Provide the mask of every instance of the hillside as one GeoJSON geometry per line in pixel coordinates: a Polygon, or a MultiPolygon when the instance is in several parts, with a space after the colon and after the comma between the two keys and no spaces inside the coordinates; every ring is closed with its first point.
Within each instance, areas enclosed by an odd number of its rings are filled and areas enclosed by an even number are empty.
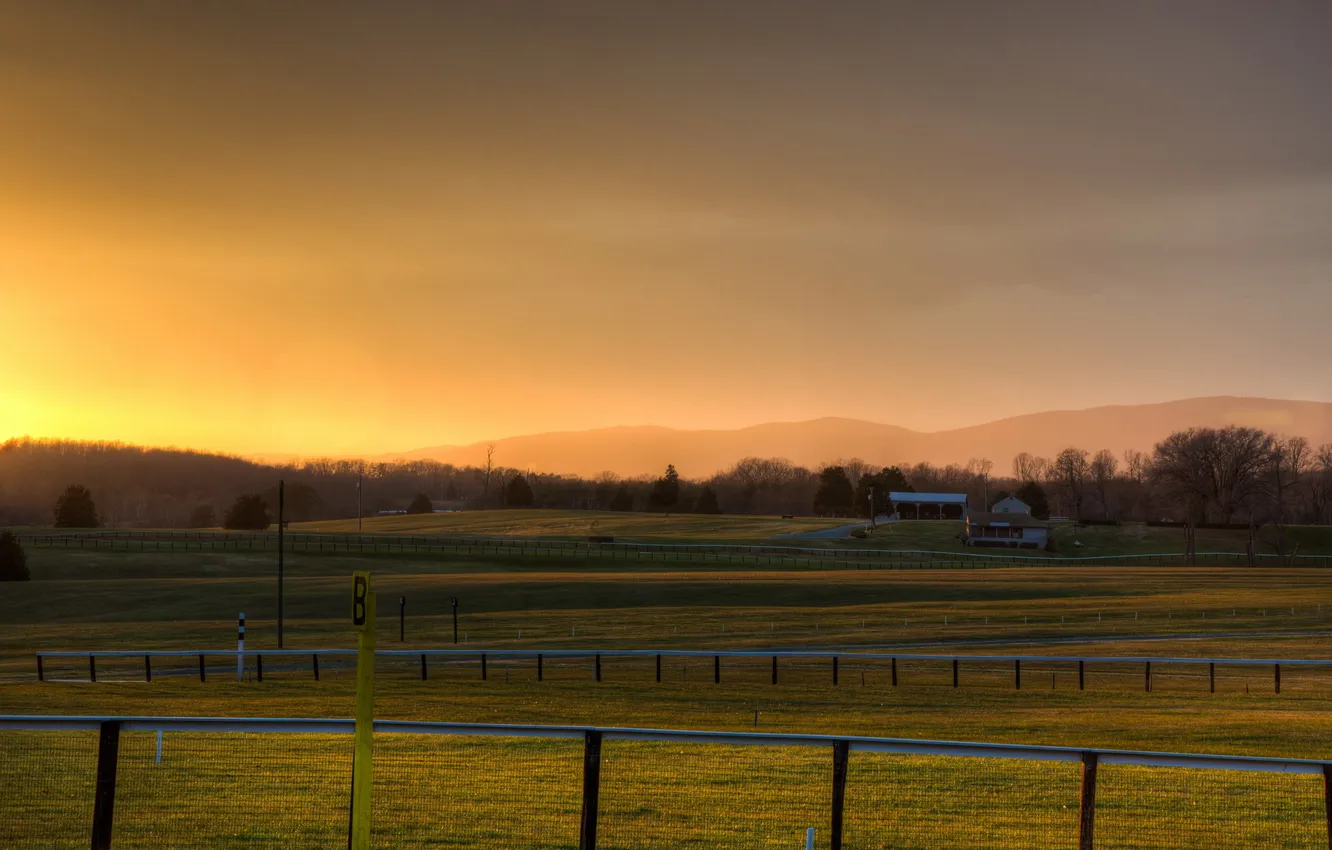
{"type": "MultiPolygon", "coordinates": [[[[1308,438],[1315,445],[1332,441],[1332,403],[1229,397],[1211,397],[1145,405],[1117,406],[1030,414],[958,429],[927,433],[855,419],[825,418],[801,422],[767,423],[734,430],[683,430],[652,426],[611,428],[526,435],[496,440],[496,462],[515,468],[590,476],[606,470],[626,476],[656,474],[670,462],[686,477],[705,477],[745,456],[782,457],[809,467],[841,457],[860,457],[874,463],[964,463],[973,456],[994,459],[998,470],[1006,473],[1012,456],[1022,451],[1049,457],[1071,444],[1092,450],[1107,448],[1119,454],[1129,447],[1146,451],[1172,431],[1195,426],[1248,425],[1308,438]]],[[[439,446],[409,451],[393,458],[430,459],[461,465],[484,465],[486,441],[465,446],[439,446]]]]}

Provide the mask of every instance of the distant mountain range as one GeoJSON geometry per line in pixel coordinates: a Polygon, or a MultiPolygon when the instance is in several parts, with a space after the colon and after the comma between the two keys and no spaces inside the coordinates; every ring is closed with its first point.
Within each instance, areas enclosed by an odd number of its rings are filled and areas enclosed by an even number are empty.
{"type": "Polygon", "coordinates": [[[504,467],[590,476],[606,470],[624,476],[655,475],[672,462],[684,477],[705,477],[747,456],[780,457],[811,468],[838,458],[858,457],[875,464],[930,462],[935,464],[962,463],[975,456],[994,460],[996,473],[1007,474],[1013,455],[1023,451],[1049,458],[1070,445],[1093,451],[1106,447],[1118,455],[1130,448],[1147,451],[1172,431],[1194,426],[1246,425],[1308,438],[1315,446],[1332,440],[1332,403],[1292,401],[1241,397],[1208,397],[1160,403],[1029,414],[963,428],[937,432],[918,432],[892,425],[842,418],[769,423],[729,430],[685,430],[654,426],[627,426],[518,436],[460,446],[436,446],[390,455],[383,459],[430,459],[461,465],[484,465],[487,442],[496,444],[495,463],[504,467]]]}

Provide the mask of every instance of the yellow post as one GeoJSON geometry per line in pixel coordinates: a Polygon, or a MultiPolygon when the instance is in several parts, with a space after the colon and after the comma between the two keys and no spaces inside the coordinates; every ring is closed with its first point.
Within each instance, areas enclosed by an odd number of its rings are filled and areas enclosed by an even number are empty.
{"type": "Polygon", "coordinates": [[[369,572],[356,572],[354,576],[353,609],[353,622],[358,631],[353,777],[350,836],[350,850],[370,850],[373,737],[373,704],[376,595],[369,590],[369,572]]]}

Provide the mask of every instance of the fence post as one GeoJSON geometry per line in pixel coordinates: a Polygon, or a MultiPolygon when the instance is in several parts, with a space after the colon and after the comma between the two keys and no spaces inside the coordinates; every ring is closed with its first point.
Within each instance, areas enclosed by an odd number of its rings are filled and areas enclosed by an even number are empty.
{"type": "Polygon", "coordinates": [[[1080,659],[1078,663],[1078,671],[1079,689],[1080,691],[1085,689],[1085,669],[1084,660],[1080,659]]]}
{"type": "Polygon", "coordinates": [[[120,721],[110,720],[101,722],[100,727],[91,845],[91,850],[110,850],[113,827],[113,818],[116,783],[120,721]]]}
{"type": "Polygon", "coordinates": [[[720,655],[714,655],[714,684],[720,684],[720,655]]]}
{"type": "Polygon", "coordinates": [[[1332,764],[1324,764],[1323,767],[1325,810],[1325,818],[1327,825],[1327,831],[1329,847],[1332,850],[1332,764]]]}
{"type": "Polygon", "coordinates": [[[602,732],[595,730],[587,730],[585,736],[582,809],[580,827],[579,850],[595,850],[598,812],[602,732]]]}
{"type": "Polygon", "coordinates": [[[95,656],[91,654],[89,656],[89,661],[90,681],[96,683],[95,656]]]}
{"type": "Polygon", "coordinates": [[[958,659],[954,658],[952,662],[953,686],[956,689],[959,685],[959,664],[958,659]]]}
{"type": "Polygon", "coordinates": [[[1094,819],[1098,754],[1094,752],[1085,752],[1082,758],[1083,768],[1081,790],[1079,836],[1078,850],[1094,850],[1094,819]]]}
{"type": "Polygon", "coordinates": [[[312,666],[313,676],[316,681],[320,680],[319,660],[317,654],[312,654],[312,666]]]}
{"type": "Polygon", "coordinates": [[[656,682],[659,683],[661,682],[661,655],[657,653],[656,658],[656,682]]]}
{"type": "Polygon", "coordinates": [[[1215,694],[1215,662],[1209,662],[1209,692],[1215,694]]]}
{"type": "Polygon", "coordinates": [[[898,684],[898,680],[897,661],[896,657],[891,657],[891,683],[895,688],[898,684]]]}
{"type": "Polygon", "coordinates": [[[43,658],[39,653],[36,657],[37,669],[37,674],[39,682],[44,681],[43,658]]]}
{"type": "Polygon", "coordinates": [[[537,664],[538,682],[543,681],[543,653],[537,653],[537,664]]]}
{"type": "Polygon", "coordinates": [[[202,682],[206,681],[206,675],[205,654],[200,653],[198,657],[199,665],[199,673],[200,681],[202,682]]]}
{"type": "Polygon", "coordinates": [[[483,681],[487,680],[487,657],[486,653],[482,653],[480,657],[481,673],[481,678],[483,681]]]}
{"type": "Polygon", "coordinates": [[[839,682],[839,658],[835,654],[832,658],[832,681],[834,686],[837,686],[839,682]]]}
{"type": "Polygon", "coordinates": [[[427,657],[425,653],[420,654],[421,681],[426,681],[428,677],[427,664],[427,657]]]}
{"type": "Polygon", "coordinates": [[[1281,674],[1280,663],[1274,665],[1274,692],[1279,695],[1281,691],[1281,674]]]}
{"type": "Polygon", "coordinates": [[[263,682],[263,653],[256,653],[256,664],[257,682],[263,682]]]}
{"type": "Polygon", "coordinates": [[[778,682],[778,661],[777,656],[773,655],[771,661],[771,684],[775,686],[778,682]]]}
{"type": "Polygon", "coordinates": [[[1015,667],[1015,689],[1020,690],[1021,686],[1021,674],[1020,659],[1014,659],[1015,667]]]}
{"type": "Polygon", "coordinates": [[[1151,662],[1149,661],[1145,662],[1144,685],[1145,692],[1151,692],[1151,662]]]}
{"type": "Polygon", "coordinates": [[[145,682],[152,682],[151,656],[145,653],[144,658],[145,682]]]}
{"type": "Polygon", "coordinates": [[[849,741],[841,740],[833,742],[833,781],[830,824],[830,850],[842,850],[845,788],[848,769],[849,741]]]}
{"type": "Polygon", "coordinates": [[[597,653],[595,656],[595,681],[599,683],[602,681],[601,653],[597,653]]]}

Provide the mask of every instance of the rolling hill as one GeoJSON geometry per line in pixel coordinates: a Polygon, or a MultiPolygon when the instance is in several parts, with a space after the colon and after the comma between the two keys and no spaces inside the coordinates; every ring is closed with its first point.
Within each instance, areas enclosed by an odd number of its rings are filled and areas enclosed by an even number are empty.
{"type": "Polygon", "coordinates": [[[747,456],[780,457],[811,467],[841,457],[859,457],[876,464],[930,462],[938,464],[965,463],[970,457],[987,457],[995,462],[997,472],[1007,472],[1012,457],[1021,450],[1048,457],[1073,444],[1092,451],[1106,447],[1118,454],[1129,448],[1147,450],[1172,431],[1193,426],[1248,425],[1307,438],[1316,445],[1332,440],[1332,403],[1237,397],[1208,397],[1153,404],[1116,406],[1030,414],[952,430],[928,433],[862,420],[835,418],[761,424],[732,430],[685,430],[654,426],[622,426],[581,431],[531,434],[460,446],[433,446],[389,456],[396,459],[431,459],[462,465],[484,465],[486,442],[496,444],[495,462],[506,467],[589,476],[608,470],[626,476],[656,474],[671,462],[686,477],[704,477],[747,456]]]}

